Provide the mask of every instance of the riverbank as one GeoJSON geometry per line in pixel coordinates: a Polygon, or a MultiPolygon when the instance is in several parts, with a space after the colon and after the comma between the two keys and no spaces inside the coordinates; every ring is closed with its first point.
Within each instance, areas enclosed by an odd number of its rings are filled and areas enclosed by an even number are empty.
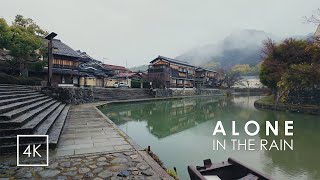
{"type": "Polygon", "coordinates": [[[304,105],[298,104],[300,105],[295,104],[291,104],[277,103],[274,101],[274,96],[268,96],[254,102],[254,106],[258,109],[264,109],[280,111],[286,111],[298,113],[303,113],[307,114],[320,115],[320,106],[312,105],[304,105]]]}

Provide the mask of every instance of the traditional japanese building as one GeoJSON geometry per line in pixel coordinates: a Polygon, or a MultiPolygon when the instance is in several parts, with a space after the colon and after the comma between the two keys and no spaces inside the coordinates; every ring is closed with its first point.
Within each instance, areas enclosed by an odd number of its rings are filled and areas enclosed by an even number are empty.
{"type": "Polygon", "coordinates": [[[130,70],[122,66],[113,65],[109,64],[103,64],[103,66],[107,69],[108,69],[112,70],[114,74],[125,73],[131,72],[130,70]]]}
{"type": "MultiPolygon", "coordinates": [[[[53,66],[52,70],[53,74],[52,79],[52,85],[55,86],[78,86],[79,84],[79,78],[83,75],[85,75],[79,72],[79,65],[81,61],[80,54],[75,51],[71,48],[59,40],[57,39],[53,39],[53,66]]],[[[47,68],[45,68],[46,72],[47,68]]]]}
{"type": "Polygon", "coordinates": [[[52,84],[55,86],[92,86],[105,87],[107,82],[107,78],[113,75],[113,70],[105,68],[102,62],[94,59],[85,52],[81,52],[80,50],[76,51],[64,43],[57,39],[53,39],[53,71],[52,84]]]}
{"type": "Polygon", "coordinates": [[[162,56],[158,56],[158,57],[151,61],[148,70],[148,77],[149,79],[152,83],[152,87],[169,88],[191,88],[195,87],[195,69],[196,67],[186,62],[174,59],[169,58],[162,56]]]}
{"type": "Polygon", "coordinates": [[[77,51],[79,54],[81,59],[81,63],[79,66],[79,72],[85,74],[85,75],[80,77],[80,86],[88,86],[105,87],[107,86],[108,78],[114,75],[114,73],[112,70],[105,68],[102,62],[93,58],[86,53],[87,52],[82,52],[79,50],[77,51]]]}
{"type": "Polygon", "coordinates": [[[197,88],[212,88],[217,86],[217,72],[212,70],[200,67],[199,67],[195,69],[196,73],[195,82],[197,88]]]}

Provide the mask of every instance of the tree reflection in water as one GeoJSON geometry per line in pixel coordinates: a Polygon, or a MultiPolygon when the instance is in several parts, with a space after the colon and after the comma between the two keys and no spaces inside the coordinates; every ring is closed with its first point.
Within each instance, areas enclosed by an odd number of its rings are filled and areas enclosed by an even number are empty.
{"type": "MultiPolygon", "coordinates": [[[[218,139],[255,139],[257,143],[261,139],[267,139],[270,143],[272,140],[289,139],[293,137],[284,137],[284,121],[294,121],[294,150],[278,151],[274,149],[270,151],[256,152],[233,151],[215,152],[204,148],[202,152],[197,148],[192,149],[190,145],[190,152],[185,151],[180,157],[190,157],[189,159],[176,159],[174,166],[184,169],[186,164],[197,160],[197,163],[203,159],[197,159],[204,156],[206,157],[210,156],[222,158],[227,158],[231,156],[241,159],[243,156],[251,159],[242,159],[252,164],[265,173],[272,176],[276,179],[320,179],[320,157],[318,154],[320,151],[320,120],[319,116],[306,115],[255,109],[252,103],[260,97],[236,97],[232,98],[216,97],[211,98],[189,98],[177,100],[155,101],[136,103],[117,104],[107,105],[101,108],[102,112],[118,125],[126,125],[130,122],[142,122],[148,132],[158,139],[155,143],[162,142],[169,142],[160,140],[174,139],[175,147],[172,151],[179,150],[180,141],[186,141],[185,137],[175,136],[173,139],[172,135],[176,135],[182,132],[188,132],[184,134],[192,135],[192,139],[200,146],[208,146],[208,142],[212,142],[212,131],[217,121],[222,121],[226,132],[228,136],[215,137],[218,139]],[[259,135],[252,137],[246,136],[243,127],[248,120],[254,120],[258,122],[261,128],[259,135]],[[279,120],[279,136],[272,135],[268,136],[265,135],[265,122],[279,120]],[[236,121],[236,127],[241,136],[233,137],[231,126],[232,121],[236,121]],[[199,152],[198,157],[191,157],[195,149],[199,152]],[[205,127],[200,125],[205,123],[205,127]]],[[[185,173],[181,177],[188,177],[185,173]]],[[[227,142],[230,148],[231,142],[227,142]]],[[[154,142],[146,142],[151,145],[154,142]]],[[[170,155],[167,163],[170,163],[170,155]]],[[[160,155],[163,152],[159,151],[160,155]]],[[[166,160],[166,157],[161,157],[166,160]]]]}

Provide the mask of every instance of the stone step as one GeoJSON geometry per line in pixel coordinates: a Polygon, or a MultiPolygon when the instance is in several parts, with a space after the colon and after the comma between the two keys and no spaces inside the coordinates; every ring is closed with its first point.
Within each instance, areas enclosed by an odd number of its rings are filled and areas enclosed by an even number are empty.
{"type": "MultiPolygon", "coordinates": [[[[48,134],[48,133],[50,129],[58,118],[61,113],[64,109],[65,108],[65,104],[60,104],[57,109],[54,110],[40,125],[34,130],[32,134],[37,135],[44,135],[48,134]]],[[[16,141],[16,135],[10,135],[12,136],[8,136],[0,137],[0,144],[14,144],[16,141]]],[[[35,141],[27,141],[30,142],[37,142],[36,138],[35,141]]]]}
{"type": "Polygon", "coordinates": [[[28,91],[32,91],[35,92],[31,89],[27,88],[28,89],[16,88],[11,88],[13,89],[7,88],[0,88],[0,92],[9,92],[13,91],[11,92],[15,91],[20,92],[28,91]]]}
{"type": "Polygon", "coordinates": [[[66,105],[63,110],[60,114],[51,128],[49,134],[49,140],[50,148],[56,148],[57,145],[63,129],[65,123],[67,119],[67,117],[70,107],[70,105],[66,105]]]}
{"type": "Polygon", "coordinates": [[[27,95],[23,97],[16,98],[10,99],[0,100],[0,106],[1,106],[13,103],[20,102],[27,100],[32,99],[39,97],[44,96],[43,94],[39,94],[37,95],[27,95]]]}
{"type": "MultiPolygon", "coordinates": [[[[0,145],[0,154],[9,154],[13,152],[16,153],[17,149],[17,145],[16,142],[13,144],[0,145]]],[[[41,145],[38,150],[42,150],[46,148],[46,142],[40,141],[36,141],[38,142],[28,143],[18,143],[20,144],[19,148],[21,149],[25,149],[29,146],[27,145],[33,144],[37,145],[41,144],[41,145]]]]}
{"type": "Polygon", "coordinates": [[[26,85],[12,84],[9,84],[1,83],[0,86],[11,87],[29,87],[26,85]]]}
{"type": "Polygon", "coordinates": [[[1,114],[0,115],[0,120],[9,120],[17,117],[28,111],[32,110],[50,101],[51,100],[53,99],[51,98],[46,97],[43,101],[42,99],[39,101],[34,101],[32,104],[24,106],[20,108],[15,109],[11,111],[1,114]]]}
{"type": "MultiPolygon", "coordinates": [[[[4,136],[0,137],[0,147],[6,145],[13,145],[13,144],[15,145],[17,141],[17,135],[12,135],[8,136],[4,136]]],[[[38,142],[42,140],[42,138],[33,138],[27,141],[24,141],[24,143],[29,143],[38,142]]],[[[22,135],[24,134],[20,134],[18,135],[22,135]]]]}
{"type": "Polygon", "coordinates": [[[39,135],[43,135],[47,134],[50,129],[63,110],[65,106],[65,104],[60,104],[52,113],[51,115],[47,117],[45,121],[40,125],[37,128],[34,132],[33,134],[39,135]]]}
{"type": "Polygon", "coordinates": [[[33,99],[26,101],[14,103],[8,105],[0,106],[0,113],[4,113],[14,110],[14,109],[22,107],[36,102],[47,98],[49,97],[44,96],[42,97],[41,97],[33,99]]]}
{"type": "Polygon", "coordinates": [[[51,105],[48,109],[45,110],[28,122],[21,127],[21,129],[31,129],[35,130],[35,128],[36,128],[48,117],[60,106],[61,102],[55,102],[55,103],[51,105]]]}
{"type": "MultiPolygon", "coordinates": [[[[30,134],[37,135],[42,135],[49,134],[49,141],[51,148],[56,147],[64,125],[65,123],[70,106],[57,101],[52,98],[32,89],[32,87],[20,85],[0,84],[0,154],[5,153],[16,153],[16,139],[17,135],[26,135],[30,134]]],[[[37,138],[22,143],[33,143],[46,145],[42,138],[37,138]]],[[[26,148],[28,144],[20,144],[20,148],[26,148]]]]}
{"type": "Polygon", "coordinates": [[[11,95],[16,94],[22,94],[20,93],[27,94],[34,93],[36,92],[31,90],[19,91],[14,90],[10,91],[6,90],[7,91],[0,91],[0,95],[9,95],[13,94],[11,95]]]}
{"type": "Polygon", "coordinates": [[[0,89],[16,89],[23,90],[21,89],[25,90],[29,90],[32,88],[25,86],[6,86],[0,85],[0,89]]]}
{"type": "Polygon", "coordinates": [[[0,84],[0,89],[32,89],[30,87],[21,85],[10,85],[0,84]]]}
{"type": "Polygon", "coordinates": [[[0,100],[9,99],[21,97],[23,97],[27,95],[36,95],[41,94],[39,92],[35,92],[27,94],[25,94],[21,92],[20,94],[16,94],[4,95],[0,95],[0,100]]]}
{"type": "MultiPolygon", "coordinates": [[[[37,108],[27,112],[15,118],[8,121],[0,121],[0,129],[7,129],[20,127],[26,123],[34,117],[38,115],[40,113],[48,108],[57,101],[55,100],[50,100],[50,101],[37,108]]],[[[0,135],[1,137],[1,132],[0,135]]]]}
{"type": "Polygon", "coordinates": [[[4,129],[0,130],[0,136],[6,136],[22,134],[32,134],[35,129],[49,116],[50,116],[53,111],[62,103],[59,102],[55,102],[46,109],[42,111],[42,112],[35,116],[23,125],[23,126],[12,129],[4,129]]]}

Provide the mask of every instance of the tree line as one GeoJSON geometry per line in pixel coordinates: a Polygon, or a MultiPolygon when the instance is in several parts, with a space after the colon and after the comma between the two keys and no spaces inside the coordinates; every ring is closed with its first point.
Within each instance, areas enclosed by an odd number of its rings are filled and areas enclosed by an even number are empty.
{"type": "Polygon", "coordinates": [[[262,64],[261,63],[260,78],[261,82],[266,86],[272,89],[274,94],[283,102],[285,102],[292,92],[315,91],[319,90],[320,86],[320,43],[317,38],[306,40],[301,40],[290,38],[284,40],[280,43],[276,43],[270,39],[266,40],[264,43],[263,50],[264,56],[262,64]]]}

